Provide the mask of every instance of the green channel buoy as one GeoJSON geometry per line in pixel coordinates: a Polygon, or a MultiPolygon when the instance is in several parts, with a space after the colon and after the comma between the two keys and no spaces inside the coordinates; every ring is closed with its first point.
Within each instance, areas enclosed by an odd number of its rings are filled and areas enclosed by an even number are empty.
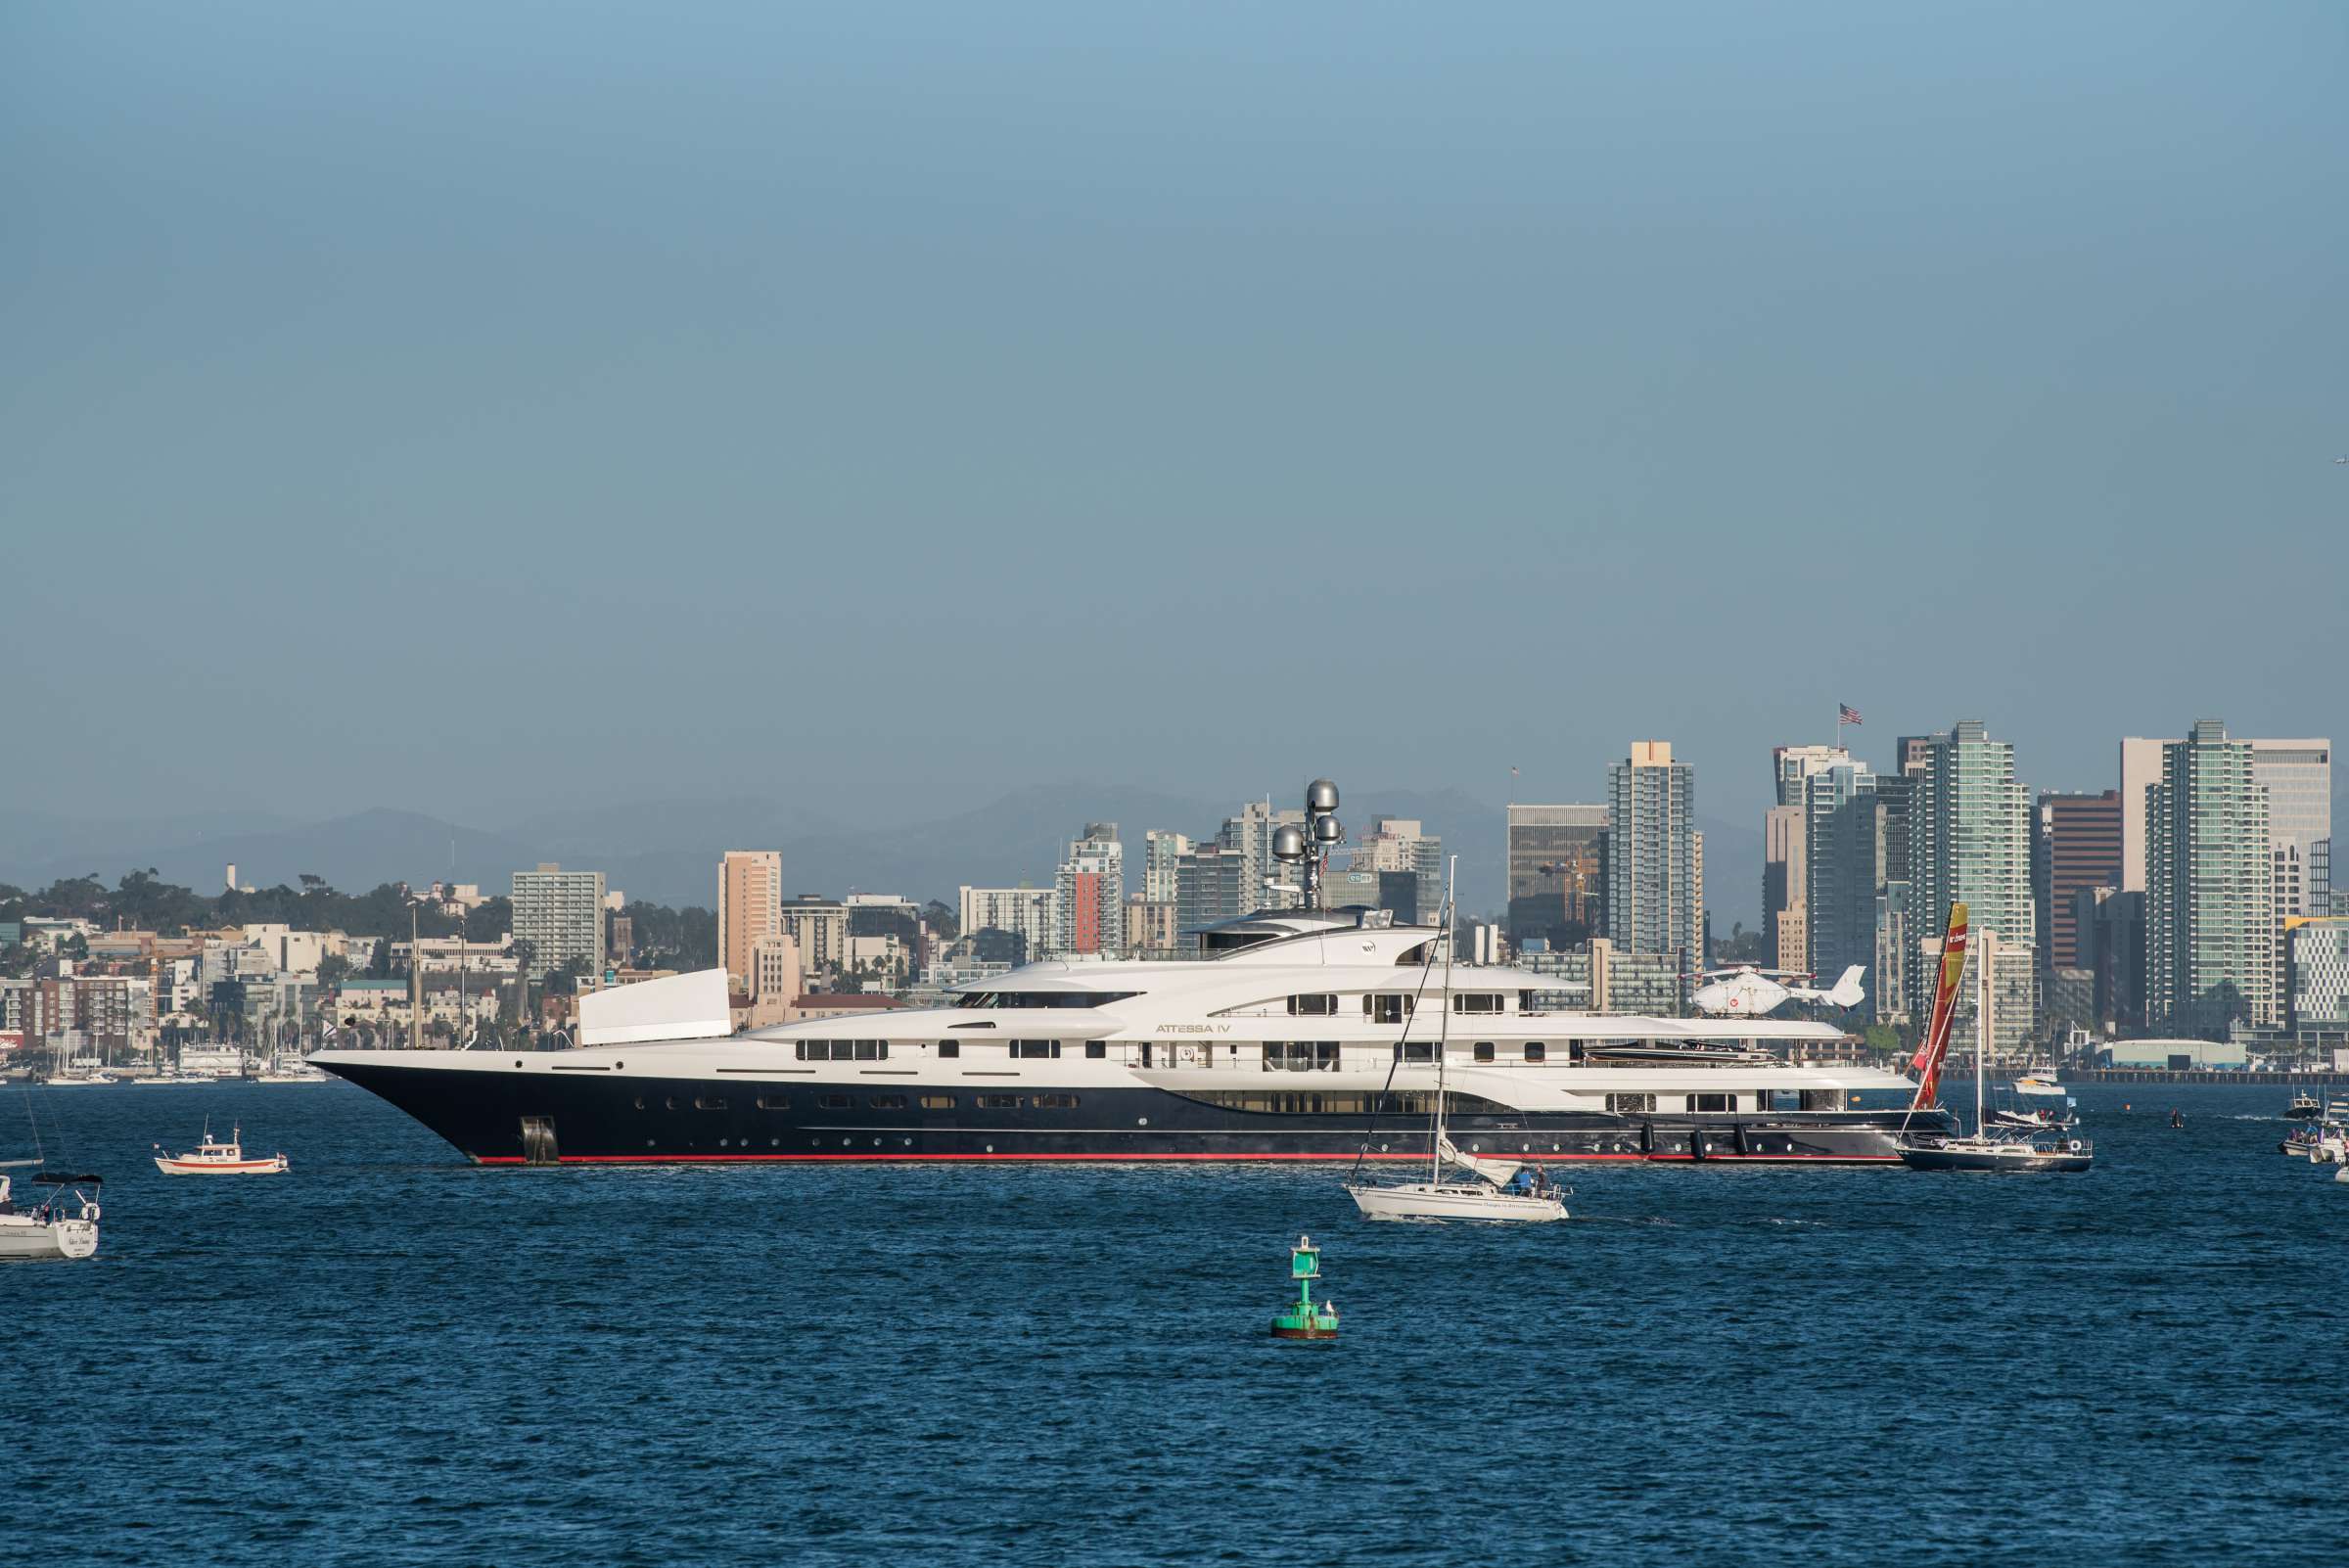
{"type": "Polygon", "coordinates": [[[1319,1250],[1303,1234],[1291,1251],[1290,1278],[1298,1285],[1298,1301],[1274,1318],[1269,1329],[1272,1337],[1295,1340],[1328,1340],[1337,1337],[1340,1317],[1333,1302],[1314,1303],[1312,1296],[1313,1282],[1319,1278],[1319,1250]]]}

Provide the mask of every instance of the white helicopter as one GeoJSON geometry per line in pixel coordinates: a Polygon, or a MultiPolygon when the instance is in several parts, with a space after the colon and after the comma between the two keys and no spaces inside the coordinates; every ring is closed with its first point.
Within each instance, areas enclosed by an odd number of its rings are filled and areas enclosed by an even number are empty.
{"type": "Polygon", "coordinates": [[[1789,982],[1809,981],[1815,977],[1805,973],[1763,969],[1751,965],[1723,970],[1703,971],[1696,977],[1708,981],[1691,994],[1690,1001],[1700,1012],[1713,1016],[1765,1016],[1789,999],[1824,1003],[1847,1010],[1863,1001],[1862,966],[1849,966],[1832,988],[1823,991],[1789,982]]]}

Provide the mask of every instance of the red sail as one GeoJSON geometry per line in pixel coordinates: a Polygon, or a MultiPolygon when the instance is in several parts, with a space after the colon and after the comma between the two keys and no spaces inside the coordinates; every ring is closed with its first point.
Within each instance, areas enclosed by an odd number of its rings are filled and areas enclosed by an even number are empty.
{"type": "Polygon", "coordinates": [[[1948,1050],[1958,991],[1964,969],[1968,938],[1967,911],[1964,901],[1952,901],[1939,969],[1939,981],[1926,1036],[1911,1066],[1921,1075],[1911,1110],[1926,1110],[1935,1104],[1939,1076],[1948,1050]]]}

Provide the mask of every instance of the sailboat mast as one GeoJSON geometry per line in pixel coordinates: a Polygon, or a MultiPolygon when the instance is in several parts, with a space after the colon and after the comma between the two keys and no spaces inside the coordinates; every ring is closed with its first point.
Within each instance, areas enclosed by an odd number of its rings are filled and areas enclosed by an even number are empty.
{"type": "Polygon", "coordinates": [[[1991,994],[1989,981],[1991,946],[1987,943],[1982,957],[1976,966],[1977,1004],[1976,1052],[1976,1115],[1975,1133],[1977,1137],[1984,1135],[1984,1088],[1986,1078],[1986,1040],[1991,994]]]}
{"type": "Polygon", "coordinates": [[[1443,928],[1439,940],[1444,944],[1445,969],[1437,1063],[1437,1093],[1433,1138],[1431,1142],[1431,1182],[1441,1183],[1443,1176],[1443,1145],[1446,1134],[1446,1101],[1445,1084],[1451,991],[1453,946],[1452,934],[1457,921],[1453,902],[1457,856],[1448,857],[1446,894],[1443,906],[1443,928]]]}

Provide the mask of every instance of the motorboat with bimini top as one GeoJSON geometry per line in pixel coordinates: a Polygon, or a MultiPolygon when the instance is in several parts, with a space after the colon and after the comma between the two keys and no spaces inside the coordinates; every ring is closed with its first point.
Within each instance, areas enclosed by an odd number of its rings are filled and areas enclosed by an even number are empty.
{"type": "Polygon", "coordinates": [[[39,1172],[27,1179],[51,1189],[31,1210],[20,1210],[13,1200],[12,1178],[0,1173],[0,1261],[72,1261],[90,1258],[98,1248],[101,1208],[95,1193],[102,1180],[97,1175],[39,1172]]]}
{"type": "Polygon", "coordinates": [[[1564,977],[1516,966],[1454,963],[1449,981],[1425,975],[1440,931],[1372,907],[1330,908],[1318,876],[1274,894],[1297,905],[1192,929],[1186,958],[1047,958],[950,992],[941,1005],[888,1008],[734,1034],[721,974],[683,975],[582,997],[579,1045],[547,1051],[324,1049],[310,1063],[378,1094],[481,1165],[941,1161],[1229,1161],[1424,1162],[1439,1091],[1450,1136],[1464,1152],[1512,1160],[1897,1166],[1904,1114],[1912,1130],[1954,1128],[1939,1109],[1906,1114],[1914,1084],[1884,1067],[1839,1059],[1843,1031],[1810,1020],[1650,1016],[1593,1011],[1564,977]],[[1438,1040],[1429,1007],[1450,1016],[1449,1038],[1438,1040]]]}
{"type": "MultiPolygon", "coordinates": [[[[1361,1163],[1358,1158],[1356,1179],[1346,1183],[1361,1214],[1371,1220],[1468,1220],[1501,1222],[1552,1222],[1567,1218],[1563,1201],[1538,1170],[1528,1173],[1522,1162],[1462,1152],[1448,1135],[1444,1075],[1451,1014],[1448,1008],[1440,1016],[1436,1088],[1431,1130],[1429,1179],[1396,1183],[1360,1180],[1361,1163]],[[1520,1186],[1520,1174],[1530,1174],[1532,1179],[1520,1186]]],[[[1447,895],[1438,923],[1445,959],[1446,993],[1450,993],[1453,922],[1451,884],[1457,863],[1454,855],[1447,876],[1447,895]]],[[[1425,962],[1432,968],[1433,953],[1425,962]]]]}
{"type": "MultiPolygon", "coordinates": [[[[2019,1132],[1994,1133],[1984,1112],[1987,1021],[1990,1014],[1986,965],[1983,969],[1976,1005],[1975,1131],[1969,1135],[1916,1133],[1902,1137],[1900,1155],[1911,1170],[1957,1172],[2086,1172],[2093,1164],[2093,1146],[2077,1138],[2036,1138],[2019,1132]]],[[[1958,991],[1966,965],[1968,943],[1967,908],[1963,901],[1952,902],[1938,968],[1938,986],[1925,1038],[1913,1062],[1921,1074],[1915,1103],[1920,1109],[1932,1103],[1948,1049],[1958,991]]]]}
{"type": "Polygon", "coordinates": [[[207,1124],[198,1148],[181,1154],[167,1154],[157,1144],[155,1162],[160,1172],[173,1176],[202,1175],[235,1175],[253,1176],[282,1174],[290,1169],[290,1162],[283,1152],[264,1157],[246,1158],[241,1145],[241,1126],[232,1126],[232,1137],[226,1142],[217,1142],[209,1132],[207,1124]]]}

